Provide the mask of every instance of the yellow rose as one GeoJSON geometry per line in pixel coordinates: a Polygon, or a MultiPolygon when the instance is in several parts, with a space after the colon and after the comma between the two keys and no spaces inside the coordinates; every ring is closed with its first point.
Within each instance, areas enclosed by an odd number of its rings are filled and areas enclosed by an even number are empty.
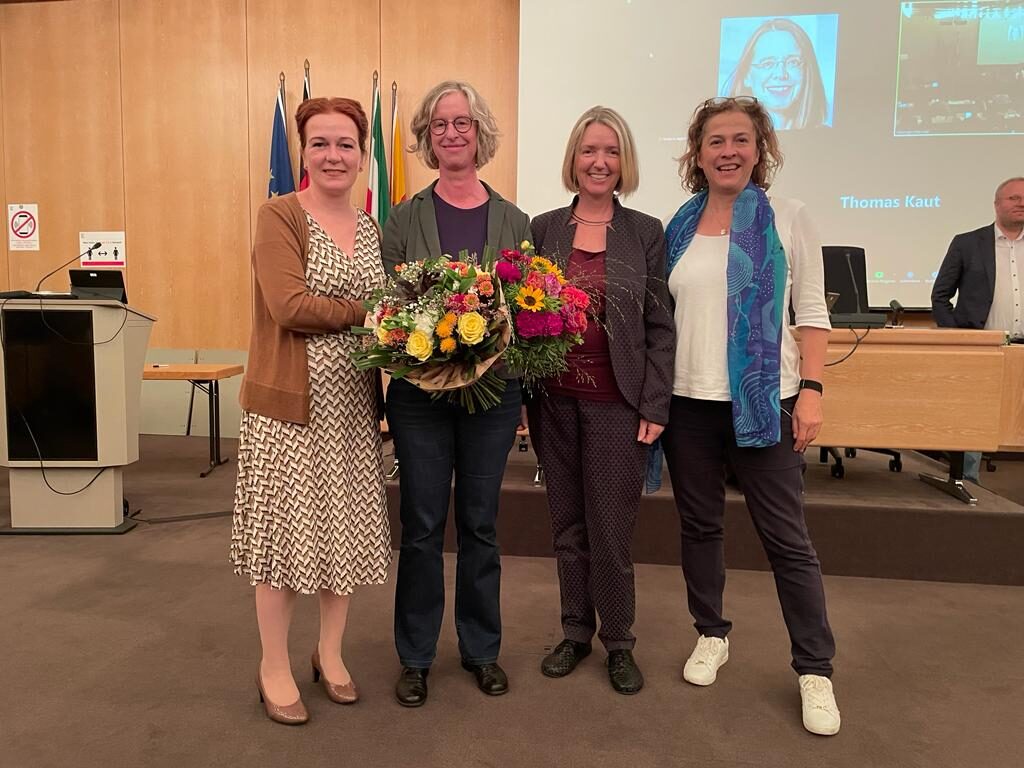
{"type": "Polygon", "coordinates": [[[414,330],[410,335],[407,341],[405,349],[406,353],[422,361],[426,361],[431,355],[433,351],[433,342],[430,336],[420,330],[414,330]]]}
{"type": "Polygon", "coordinates": [[[376,331],[376,335],[380,343],[387,344],[389,340],[389,331],[385,329],[383,325],[378,325],[376,331]]]}
{"type": "Polygon", "coordinates": [[[469,312],[460,316],[458,322],[458,329],[460,338],[465,344],[474,345],[480,342],[484,337],[487,325],[482,315],[476,312],[469,312]]]}
{"type": "Polygon", "coordinates": [[[531,244],[529,240],[525,240],[521,242],[520,247],[521,251],[525,252],[526,251],[531,248],[531,244]]]}

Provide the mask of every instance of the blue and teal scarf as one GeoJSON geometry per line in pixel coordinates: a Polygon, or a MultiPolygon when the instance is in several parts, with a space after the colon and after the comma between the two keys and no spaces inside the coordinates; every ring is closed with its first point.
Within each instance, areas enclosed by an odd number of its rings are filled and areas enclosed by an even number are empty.
{"type": "MultiPolygon", "coordinates": [[[[741,447],[765,447],[780,441],[780,370],[783,309],[787,268],[785,253],[775,226],[774,214],[764,190],[749,182],[734,202],[727,264],[728,336],[727,349],[733,422],[737,445],[741,447]]],[[[709,194],[704,190],[693,197],[675,214],[666,231],[668,253],[666,279],[691,244],[709,194]]],[[[660,451],[652,451],[651,459],[657,461],[657,482],[653,490],[660,486],[660,451]]],[[[649,465],[647,482],[648,492],[652,492],[654,467],[649,465]]]]}

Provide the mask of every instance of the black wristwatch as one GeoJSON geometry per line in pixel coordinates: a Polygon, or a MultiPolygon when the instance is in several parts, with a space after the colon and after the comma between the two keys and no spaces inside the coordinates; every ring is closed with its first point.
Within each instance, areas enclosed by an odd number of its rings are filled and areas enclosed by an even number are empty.
{"type": "Polygon", "coordinates": [[[818,392],[819,394],[823,394],[823,386],[821,382],[809,379],[801,379],[799,382],[799,390],[808,389],[818,392]]]}

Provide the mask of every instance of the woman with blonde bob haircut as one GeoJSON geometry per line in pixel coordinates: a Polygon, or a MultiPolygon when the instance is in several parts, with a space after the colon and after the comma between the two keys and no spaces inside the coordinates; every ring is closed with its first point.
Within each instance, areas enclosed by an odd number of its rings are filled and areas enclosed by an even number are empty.
{"type": "Polygon", "coordinates": [[[612,129],[618,140],[620,173],[618,183],[614,191],[621,197],[626,197],[636,192],[639,187],[639,166],[635,144],[631,131],[621,116],[612,109],[598,106],[590,109],[579,119],[571,132],[567,143],[562,170],[562,183],[566,190],[572,193],[581,191],[576,169],[576,155],[583,141],[586,130],[595,122],[612,129]]]}
{"type": "MultiPolygon", "coordinates": [[[[394,692],[399,703],[409,708],[424,705],[428,695],[427,677],[436,655],[445,602],[443,543],[453,476],[455,489],[453,506],[459,544],[455,584],[455,620],[462,666],[474,675],[478,688],[489,696],[503,695],[510,688],[506,674],[498,663],[501,640],[500,591],[500,562],[496,528],[503,471],[519,425],[524,419],[519,381],[505,371],[500,372],[506,384],[499,406],[472,413],[444,398],[437,400],[406,381],[394,378],[388,388],[386,410],[400,465],[401,518],[402,530],[395,601],[395,642],[402,669],[394,692]]],[[[529,236],[529,217],[480,180],[477,171],[493,157],[499,135],[493,115],[480,94],[468,83],[447,80],[432,88],[422,99],[410,124],[416,142],[412,147],[427,167],[438,170],[438,179],[392,210],[383,231],[382,258],[389,272],[402,263],[466,251],[482,257],[485,244],[501,250],[515,248],[529,236]]]]}
{"type": "Polygon", "coordinates": [[[648,450],[667,422],[675,341],[665,280],[665,239],[660,220],[622,206],[618,197],[635,191],[640,186],[634,139],[624,119],[612,109],[596,106],[583,113],[569,135],[562,177],[566,189],[577,194],[569,206],[538,215],[531,226],[535,247],[562,269],[571,283],[587,291],[591,302],[582,344],[569,351],[567,372],[544,383],[541,394],[532,402],[530,422],[547,477],[547,493],[560,587],[563,640],[542,662],[541,671],[550,678],[567,676],[590,651],[595,632],[608,652],[607,671],[612,688],[620,694],[635,694],[643,687],[643,677],[633,657],[635,594],[631,541],[641,495],[648,450]]]}

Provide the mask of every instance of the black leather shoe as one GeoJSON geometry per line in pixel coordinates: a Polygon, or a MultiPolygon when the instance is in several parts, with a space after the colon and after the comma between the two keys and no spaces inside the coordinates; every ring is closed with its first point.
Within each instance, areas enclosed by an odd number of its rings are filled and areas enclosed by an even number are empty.
{"type": "Polygon", "coordinates": [[[502,695],[508,692],[509,685],[507,675],[497,663],[491,663],[479,665],[475,665],[463,660],[462,665],[464,669],[473,673],[480,690],[489,695],[494,696],[502,695]]]}
{"type": "Polygon", "coordinates": [[[630,695],[638,693],[644,685],[644,679],[633,657],[632,651],[627,649],[613,650],[609,652],[607,663],[609,678],[613,689],[620,694],[630,695]]]}
{"type": "Polygon", "coordinates": [[[541,664],[541,671],[546,676],[554,678],[564,677],[572,672],[581,661],[591,653],[592,649],[591,644],[578,642],[566,639],[555,647],[549,655],[544,658],[541,664]]]}
{"type": "Polygon", "coordinates": [[[403,707],[419,707],[426,702],[428,693],[427,680],[429,669],[403,667],[396,685],[395,694],[398,701],[403,707]]]}

